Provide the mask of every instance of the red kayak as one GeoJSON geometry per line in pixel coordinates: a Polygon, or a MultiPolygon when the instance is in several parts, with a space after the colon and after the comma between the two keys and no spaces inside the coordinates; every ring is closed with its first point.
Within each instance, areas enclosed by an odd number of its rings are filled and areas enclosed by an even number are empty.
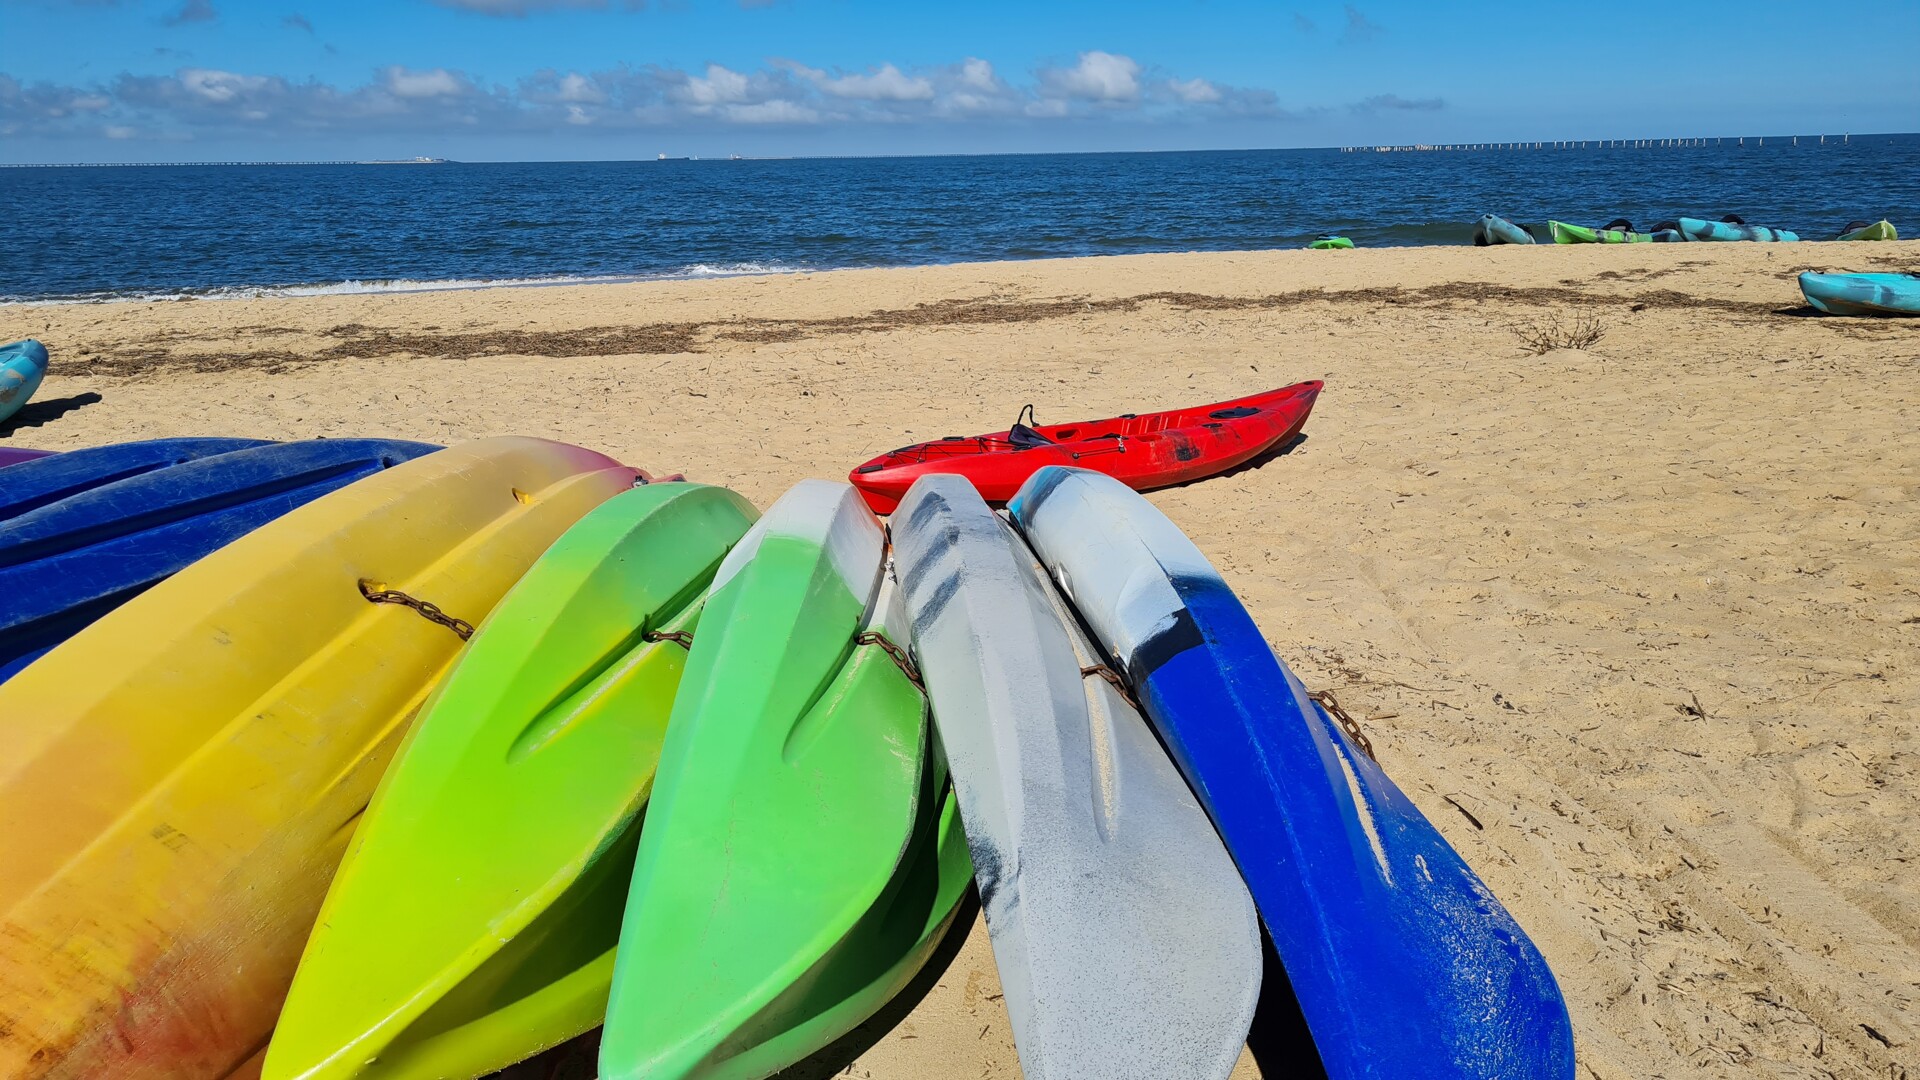
{"type": "Polygon", "coordinates": [[[988,502],[1005,503],[1033,473],[1048,465],[1076,466],[1106,473],[1140,491],[1204,478],[1229,470],[1292,438],[1303,426],[1324,383],[1309,381],[1238,399],[1179,410],[1041,427],[1015,423],[1009,430],[973,437],[953,437],[917,444],[884,454],[854,469],[848,477],[876,513],[891,513],[915,479],[931,472],[966,476],[988,502]]]}

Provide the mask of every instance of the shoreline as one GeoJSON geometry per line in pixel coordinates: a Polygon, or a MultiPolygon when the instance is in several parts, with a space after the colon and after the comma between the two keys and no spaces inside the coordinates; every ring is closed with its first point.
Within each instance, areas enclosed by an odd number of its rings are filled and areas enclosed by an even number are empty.
{"type": "MultiPolygon", "coordinates": [[[[341,296],[400,296],[430,293],[602,286],[878,271],[909,271],[945,267],[990,266],[1082,260],[1167,256],[1268,255],[1301,251],[1302,247],[1149,251],[1106,254],[1054,254],[1002,259],[816,267],[758,263],[692,263],[675,270],[621,274],[564,274],[490,278],[382,278],[258,285],[190,286],[92,294],[0,297],[0,309],[207,301],[220,302],[341,296]]],[[[1853,263],[1883,264],[1886,249],[1901,247],[1902,241],[1847,241],[1802,238],[1793,242],[1765,246],[1803,249],[1807,245],[1845,245],[1853,263]]],[[[1458,243],[1384,243],[1355,247],[1354,251],[1452,250],[1458,247],[1486,251],[1465,240],[1458,243]]],[[[1533,245],[1496,245],[1496,249],[1580,249],[1590,247],[1630,247],[1650,245],[1564,245],[1543,240],[1533,245]]],[[[1899,259],[1898,265],[1920,269],[1920,259],[1899,259]]],[[[1702,243],[1659,245],[1701,250],[1702,243]]],[[[1342,257],[1330,252],[1315,252],[1316,257],[1342,257]]]]}
{"type": "MultiPolygon", "coordinates": [[[[1310,378],[1328,383],[1297,447],[1229,474],[1148,495],[1202,548],[1309,690],[1333,689],[1366,731],[1384,768],[1508,908],[1549,959],[1569,1003],[1583,1077],[1891,1075],[1920,1037],[1920,506],[1920,320],[1809,317],[1793,278],[1802,269],[1920,269],[1920,240],[1847,247],[1765,244],[1382,248],[1111,256],[536,288],[273,297],[218,304],[130,302],[0,307],[0,339],[40,337],[55,357],[43,388],[0,444],[62,449],[170,435],[414,438],[441,444],[508,432],[577,442],[642,467],[732,487],[762,508],[802,477],[835,478],[878,452],[921,439],[998,429],[1030,401],[1045,424],[1229,398],[1310,378]],[[1602,332],[1589,348],[1533,351],[1524,336],[1587,321],[1602,332]]],[[[920,998],[850,1042],[854,1074],[885,1080],[1014,1080],[1019,1074],[984,927],[977,921],[920,998]]]]}

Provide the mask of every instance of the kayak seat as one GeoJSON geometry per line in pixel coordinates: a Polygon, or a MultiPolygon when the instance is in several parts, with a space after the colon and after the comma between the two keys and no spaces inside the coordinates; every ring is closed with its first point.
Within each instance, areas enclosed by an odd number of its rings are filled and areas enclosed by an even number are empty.
{"type": "Polygon", "coordinates": [[[1008,442],[1017,450],[1031,449],[1036,447],[1054,445],[1054,440],[1043,434],[1023,421],[1028,420],[1037,420],[1034,414],[1033,406],[1029,403],[1017,416],[1008,433],[1008,442]]]}

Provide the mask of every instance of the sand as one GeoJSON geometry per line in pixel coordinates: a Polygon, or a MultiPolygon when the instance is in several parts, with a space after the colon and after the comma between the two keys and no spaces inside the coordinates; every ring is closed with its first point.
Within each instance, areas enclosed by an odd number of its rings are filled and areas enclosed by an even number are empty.
{"type": "MultiPolygon", "coordinates": [[[[167,435],[395,436],[444,441],[516,432],[579,442],[647,467],[732,485],[763,507],[800,477],[838,477],[870,455],[916,439],[1002,428],[1026,402],[1050,423],[1229,397],[1313,377],[1328,383],[1302,443],[1252,469],[1151,496],[1212,558],[1310,689],[1331,688],[1362,722],[1384,765],[1526,927],[1554,967],[1571,1006],[1583,1077],[1906,1077],[1920,1061],[1920,744],[1920,322],[1809,318],[1791,279],[1799,269],[1920,269],[1920,243],[1378,250],[1139,256],[684,282],[391,295],[0,308],[0,340],[37,335],[55,351],[55,370],[8,440],[56,449],[167,435]],[[1555,321],[1603,330],[1591,347],[1535,353],[1520,340],[1555,321]]],[[[985,1080],[1019,1074],[983,928],[978,925],[920,1001],[802,1075],[985,1080]]]]}

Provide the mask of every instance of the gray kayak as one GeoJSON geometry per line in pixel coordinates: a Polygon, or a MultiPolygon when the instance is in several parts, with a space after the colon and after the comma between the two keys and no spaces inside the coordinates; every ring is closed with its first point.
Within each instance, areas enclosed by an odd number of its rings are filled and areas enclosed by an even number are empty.
{"type": "Polygon", "coordinates": [[[1226,1078],[1248,1034],[1261,980],[1261,938],[1251,896],[1206,814],[1140,715],[1119,690],[1088,670],[1104,663],[1029,548],[961,476],[928,475],[915,483],[891,519],[895,554],[916,653],[952,775],[1023,1071],[1030,1080],[1138,1077],[1226,1078]]]}

